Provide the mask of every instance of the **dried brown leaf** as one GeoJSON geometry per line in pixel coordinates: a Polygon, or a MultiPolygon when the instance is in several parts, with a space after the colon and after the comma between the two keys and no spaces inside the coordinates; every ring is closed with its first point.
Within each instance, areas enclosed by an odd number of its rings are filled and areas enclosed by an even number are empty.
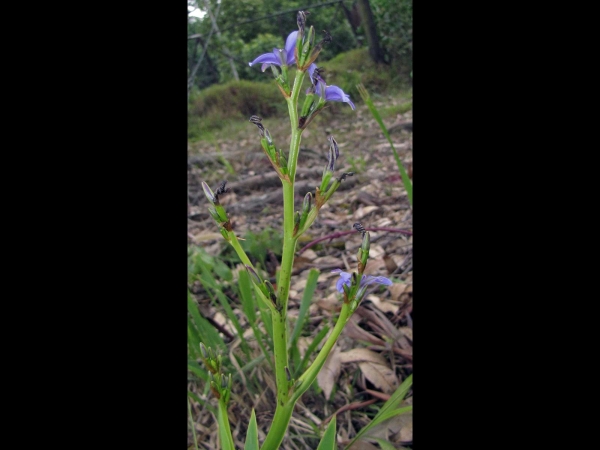
{"type": "Polygon", "coordinates": [[[407,284],[403,283],[395,283],[387,288],[390,290],[391,295],[391,299],[395,301],[399,300],[400,295],[406,290],[407,286],[407,284]]]}
{"type": "Polygon", "coordinates": [[[377,308],[384,312],[396,313],[399,309],[399,305],[388,301],[383,301],[377,296],[371,294],[366,297],[366,299],[370,300],[377,308]]]}
{"type": "Polygon", "coordinates": [[[339,356],[341,363],[360,362],[358,361],[372,362],[376,364],[386,365],[387,363],[384,357],[380,354],[372,351],[366,348],[356,348],[345,352],[341,352],[339,356]]]}
{"type": "Polygon", "coordinates": [[[341,364],[339,355],[340,351],[339,347],[336,345],[331,351],[326,360],[321,370],[317,376],[317,381],[320,388],[322,389],[326,399],[329,399],[334,386],[340,374],[341,364]]]}
{"type": "Polygon", "coordinates": [[[385,345],[385,341],[371,334],[362,328],[358,326],[357,322],[360,320],[355,316],[351,316],[344,329],[343,333],[347,336],[359,341],[370,343],[374,345],[385,345]]]}
{"type": "Polygon", "coordinates": [[[394,371],[386,365],[378,364],[370,362],[360,362],[359,367],[364,375],[371,383],[384,392],[390,394],[396,389],[399,383],[394,371]]]}

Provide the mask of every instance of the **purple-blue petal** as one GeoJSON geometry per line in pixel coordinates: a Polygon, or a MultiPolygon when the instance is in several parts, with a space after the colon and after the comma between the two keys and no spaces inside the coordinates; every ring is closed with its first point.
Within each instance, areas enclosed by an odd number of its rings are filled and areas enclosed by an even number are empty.
{"type": "Polygon", "coordinates": [[[388,286],[393,284],[392,281],[385,277],[381,276],[378,276],[364,275],[361,281],[361,286],[369,285],[375,283],[388,286]]]}
{"type": "Polygon", "coordinates": [[[268,65],[273,64],[279,66],[281,65],[281,61],[277,54],[272,52],[273,53],[268,53],[261,55],[248,64],[251,66],[258,63],[263,63],[262,69],[263,73],[268,66],[268,65]]]}
{"type": "Polygon", "coordinates": [[[350,99],[349,95],[345,94],[343,90],[337,86],[328,86],[325,90],[325,101],[336,101],[349,103],[349,104],[354,111],[355,106],[350,99]]]}
{"type": "Polygon", "coordinates": [[[343,284],[350,286],[351,282],[351,278],[352,276],[350,273],[344,272],[340,269],[336,269],[331,272],[334,273],[339,273],[340,277],[337,282],[336,284],[336,288],[338,292],[343,293],[344,292],[343,288],[343,284]]]}
{"type": "Polygon", "coordinates": [[[308,70],[309,77],[312,83],[314,84],[313,78],[313,74],[315,70],[317,67],[315,63],[312,63],[307,70],[308,70]]]}
{"type": "Polygon", "coordinates": [[[295,50],[298,32],[299,31],[294,31],[287,37],[285,45],[286,64],[289,65],[293,64],[295,61],[295,50]]]}

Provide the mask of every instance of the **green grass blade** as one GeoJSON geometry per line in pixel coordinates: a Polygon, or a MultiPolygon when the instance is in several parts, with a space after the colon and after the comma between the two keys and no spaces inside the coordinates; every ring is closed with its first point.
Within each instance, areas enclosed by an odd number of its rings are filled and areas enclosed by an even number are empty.
{"type": "Polygon", "coordinates": [[[252,292],[253,288],[252,288],[250,279],[249,274],[245,271],[239,271],[239,277],[238,284],[240,292],[240,296],[242,304],[242,308],[249,322],[252,326],[256,324],[256,316],[253,297],[252,292]]]}
{"type": "Polygon", "coordinates": [[[192,432],[195,450],[198,450],[198,444],[195,427],[193,420],[190,401],[188,397],[188,415],[192,432]]]}
{"type": "Polygon", "coordinates": [[[207,382],[209,381],[209,377],[207,372],[195,361],[188,361],[188,370],[195,374],[197,377],[207,382]]]}
{"type": "Polygon", "coordinates": [[[209,410],[212,414],[217,415],[217,410],[208,402],[203,401],[200,397],[198,397],[195,393],[188,391],[188,396],[200,404],[205,408],[209,410]]]}
{"type": "Polygon", "coordinates": [[[320,271],[316,269],[311,269],[309,273],[299,311],[298,318],[295,325],[290,339],[291,345],[295,345],[304,324],[304,321],[310,305],[317,285],[317,281],[320,271]]]}
{"type": "Polygon", "coordinates": [[[221,446],[221,450],[235,450],[235,448],[229,424],[227,413],[227,407],[223,399],[219,400],[217,419],[218,425],[219,440],[221,446]]]}
{"type": "Polygon", "coordinates": [[[396,447],[389,442],[382,439],[377,439],[379,438],[375,439],[377,441],[381,448],[381,450],[396,450],[396,447]]]}
{"type": "Polygon", "coordinates": [[[244,450],[259,450],[258,434],[257,423],[254,409],[253,407],[250,420],[246,436],[246,442],[245,440],[244,450]]]}
{"type": "Polygon", "coordinates": [[[188,352],[190,356],[194,359],[198,359],[200,357],[199,353],[199,347],[200,339],[198,331],[188,316],[188,352]]]}
{"type": "Polygon", "coordinates": [[[216,290],[215,293],[221,305],[225,311],[227,316],[232,323],[238,334],[238,336],[241,340],[241,348],[244,352],[247,358],[250,358],[250,349],[243,335],[243,331],[238,319],[232,309],[229,303],[229,299],[219,290],[216,290]]]}
{"type": "Polygon", "coordinates": [[[253,333],[261,350],[271,365],[273,370],[275,370],[268,353],[263,343],[266,338],[266,336],[262,333],[257,325],[257,320],[255,308],[255,301],[253,295],[253,290],[249,274],[244,271],[239,271],[239,281],[238,283],[243,310],[253,331],[253,333]]]}
{"type": "Polygon", "coordinates": [[[308,363],[310,357],[314,353],[321,341],[325,338],[329,331],[330,327],[326,325],[315,337],[307,349],[303,359],[300,365],[296,368],[294,376],[296,378],[302,374],[305,370],[308,363]]]}
{"type": "Polygon", "coordinates": [[[362,98],[373,116],[379,125],[383,133],[389,142],[391,146],[402,179],[411,207],[413,204],[413,190],[412,183],[398,155],[388,131],[383,122],[379,113],[365,88],[361,83],[356,86],[362,98]]]}
{"type": "Polygon", "coordinates": [[[361,429],[345,449],[350,449],[355,441],[359,439],[373,427],[384,421],[397,415],[405,413],[412,410],[412,405],[401,408],[397,408],[403,400],[412,385],[412,373],[403,382],[381,408],[377,415],[373,418],[371,422],[361,429]]]}
{"type": "Polygon", "coordinates": [[[316,450],[336,450],[337,447],[336,442],[336,415],[333,416],[316,450]]]}
{"type": "Polygon", "coordinates": [[[191,315],[196,328],[199,333],[200,340],[207,346],[223,351],[226,348],[222,338],[212,325],[205,318],[200,315],[196,301],[193,298],[190,292],[188,290],[188,310],[191,315]]]}

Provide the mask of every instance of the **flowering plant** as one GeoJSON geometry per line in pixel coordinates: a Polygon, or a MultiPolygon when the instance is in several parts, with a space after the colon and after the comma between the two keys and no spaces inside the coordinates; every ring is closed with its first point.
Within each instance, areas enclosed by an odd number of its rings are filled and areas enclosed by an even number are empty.
{"type": "MultiPolygon", "coordinates": [[[[234,249],[247,270],[257,298],[271,313],[275,373],[277,392],[277,403],[272,422],[261,449],[272,450],[279,448],[289,424],[295,404],[315,380],[347,322],[365,296],[368,288],[374,284],[389,286],[393,282],[387,278],[364,275],[370,248],[370,235],[359,222],[353,225],[362,235],[362,242],[357,255],[357,270],[351,273],[335,270],[340,276],[336,288],[344,297],[336,324],[312,364],[296,378],[292,377],[289,367],[287,311],[291,277],[296,245],[299,238],[314,222],[320,210],[352,172],[343,173],[334,179],[335,163],[339,156],[339,148],[335,137],[329,136],[328,161],[323,171],[321,184],[312,192],[306,194],[299,210],[294,210],[295,177],[302,133],[311,121],[329,101],[345,102],[354,110],[355,106],[348,95],[339,86],[327,85],[323,77],[323,72],[314,62],[325,44],[332,40],[327,31],[324,38],[316,44],[314,28],[305,29],[307,12],[300,11],[297,16],[298,30],[288,34],[284,48],[257,56],[249,65],[260,64],[263,72],[270,67],[274,74],[277,85],[287,102],[291,125],[291,140],[288,154],[277,148],[271,135],[259,116],[253,115],[249,120],[257,127],[263,150],[280,179],[283,187],[283,251],[277,287],[260,276],[240,244],[226,211],[219,198],[228,191],[224,182],[214,191],[203,181],[202,186],[209,203],[208,209],[224,238],[234,249]],[[308,73],[311,83],[299,112],[299,99],[304,79],[308,73]],[[291,86],[287,70],[293,63],[297,66],[295,78],[291,86]]],[[[232,378],[222,373],[221,358],[211,349],[201,344],[202,359],[210,374],[210,390],[219,400],[218,419],[220,442],[223,449],[234,449],[227,413],[227,405],[231,395],[232,378]]],[[[259,448],[255,415],[253,410],[244,448],[259,448]]],[[[335,420],[332,419],[319,448],[334,448],[335,420]]]]}

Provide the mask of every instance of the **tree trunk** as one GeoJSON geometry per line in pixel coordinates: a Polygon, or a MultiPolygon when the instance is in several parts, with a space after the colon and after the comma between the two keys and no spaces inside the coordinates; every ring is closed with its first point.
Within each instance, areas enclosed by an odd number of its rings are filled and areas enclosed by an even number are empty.
{"type": "Polygon", "coordinates": [[[233,77],[235,81],[239,81],[239,77],[234,62],[233,58],[229,50],[224,43],[216,22],[216,19],[211,10],[208,0],[204,1],[207,13],[211,20],[213,29],[214,29],[220,42],[222,46],[223,52],[226,55],[231,67],[233,77]]]}
{"type": "Polygon", "coordinates": [[[369,54],[372,60],[376,63],[385,63],[383,52],[379,44],[379,40],[375,23],[370,5],[369,0],[357,0],[359,13],[361,17],[361,21],[364,28],[369,50],[369,54]]]}

